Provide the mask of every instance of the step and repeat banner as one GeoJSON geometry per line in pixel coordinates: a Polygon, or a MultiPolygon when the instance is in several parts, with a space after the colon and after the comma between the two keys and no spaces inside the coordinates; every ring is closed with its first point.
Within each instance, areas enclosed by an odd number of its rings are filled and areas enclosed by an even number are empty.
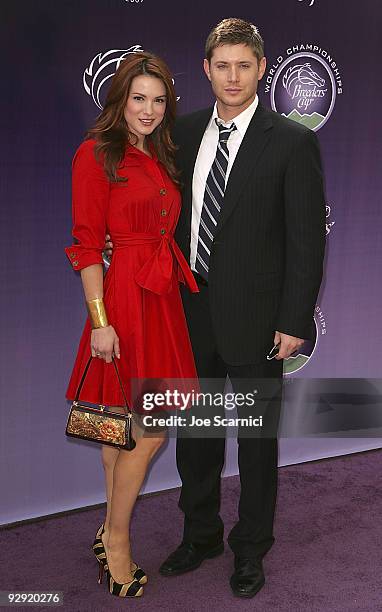
{"type": "MultiPolygon", "coordinates": [[[[64,396],[86,314],[80,279],[68,264],[63,248],[71,243],[71,159],[86,131],[100,111],[113,73],[127,55],[142,50],[153,51],[165,59],[173,72],[180,115],[213,104],[211,89],[202,69],[205,39],[213,26],[225,17],[238,16],[257,24],[264,39],[268,67],[259,87],[260,100],[268,107],[315,130],[320,141],[326,180],[327,249],[324,281],[315,310],[315,339],[303,346],[299,354],[285,362],[285,404],[281,426],[280,465],[382,446],[380,399],[382,292],[381,285],[382,241],[380,104],[382,88],[379,72],[382,7],[377,0],[334,2],[330,0],[272,0],[254,4],[251,0],[183,3],[172,0],[22,0],[1,5],[2,84],[1,145],[1,262],[2,312],[0,470],[2,497],[0,524],[105,501],[99,447],[66,439],[64,432],[69,407],[64,396]]],[[[178,485],[173,438],[155,461],[144,488],[145,492],[178,485]]],[[[235,439],[229,438],[225,474],[237,472],[235,439]]]]}

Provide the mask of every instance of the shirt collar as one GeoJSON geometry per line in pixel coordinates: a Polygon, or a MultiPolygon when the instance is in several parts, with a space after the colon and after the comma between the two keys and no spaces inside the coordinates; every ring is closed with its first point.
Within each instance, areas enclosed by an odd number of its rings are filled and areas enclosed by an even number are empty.
{"type": "Polygon", "coordinates": [[[223,125],[227,126],[234,122],[238,131],[243,138],[250,122],[257,108],[259,100],[257,93],[254,100],[244,111],[243,111],[238,115],[231,120],[226,123],[223,122],[223,120],[219,119],[217,109],[217,103],[215,103],[212,115],[207,129],[218,129],[215,122],[215,118],[218,118],[219,122],[223,125]]]}

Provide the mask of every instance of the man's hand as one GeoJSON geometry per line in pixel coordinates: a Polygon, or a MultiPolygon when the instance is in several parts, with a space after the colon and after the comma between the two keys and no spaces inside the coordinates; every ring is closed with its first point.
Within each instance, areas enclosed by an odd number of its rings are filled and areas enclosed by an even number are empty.
{"type": "Polygon", "coordinates": [[[111,241],[111,236],[108,234],[106,234],[105,239],[105,244],[104,251],[108,258],[111,259],[113,251],[113,244],[111,241]]]}
{"type": "Polygon", "coordinates": [[[296,337],[285,334],[281,332],[276,331],[274,338],[274,344],[276,345],[280,343],[279,351],[275,358],[278,360],[287,358],[294,352],[304,344],[304,340],[296,337]]]}

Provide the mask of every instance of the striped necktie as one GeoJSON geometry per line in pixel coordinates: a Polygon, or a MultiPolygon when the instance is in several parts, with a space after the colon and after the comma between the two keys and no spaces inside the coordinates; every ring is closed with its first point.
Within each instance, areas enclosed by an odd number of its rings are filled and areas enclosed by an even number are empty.
{"type": "Polygon", "coordinates": [[[219,139],[216,152],[216,155],[207,178],[200,221],[198,239],[195,268],[201,276],[208,280],[209,262],[210,254],[222,205],[224,201],[225,186],[229,155],[227,143],[229,137],[233,131],[237,129],[233,122],[228,128],[219,124],[215,117],[215,121],[219,129],[219,139]]]}

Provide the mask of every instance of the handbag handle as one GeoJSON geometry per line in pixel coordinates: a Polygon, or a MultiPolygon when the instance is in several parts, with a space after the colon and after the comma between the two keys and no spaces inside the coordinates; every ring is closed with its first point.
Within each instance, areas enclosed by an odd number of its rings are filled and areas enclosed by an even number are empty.
{"type": "MultiPolygon", "coordinates": [[[[85,378],[92,360],[93,358],[91,354],[87,363],[82,376],[76,392],[74,402],[78,402],[80,393],[85,380],[85,378]]],[[[114,356],[112,356],[112,360],[114,367],[119,383],[122,393],[127,411],[128,414],[131,414],[131,410],[130,410],[122,383],[118,369],[115,360],[114,356]]]]}

